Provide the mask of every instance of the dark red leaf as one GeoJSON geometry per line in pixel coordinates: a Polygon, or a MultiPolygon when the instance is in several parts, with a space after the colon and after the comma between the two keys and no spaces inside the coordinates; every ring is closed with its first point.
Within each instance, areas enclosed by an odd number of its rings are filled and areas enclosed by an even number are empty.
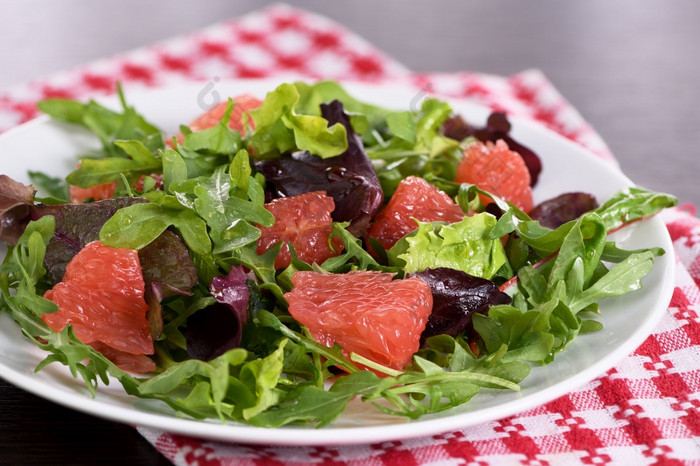
{"type": "Polygon", "coordinates": [[[208,361],[240,345],[243,327],[247,321],[248,308],[250,299],[250,294],[246,281],[246,274],[243,267],[233,267],[228,275],[215,277],[210,284],[210,291],[217,303],[196,312],[187,319],[186,336],[187,354],[192,358],[208,361]]]}
{"type": "Polygon", "coordinates": [[[410,274],[427,282],[431,289],[433,296],[433,309],[425,329],[421,335],[421,341],[435,335],[445,334],[455,337],[471,326],[473,312],[486,313],[489,307],[498,304],[508,304],[512,301],[508,295],[500,291],[497,285],[491,281],[483,278],[472,276],[462,271],[442,267],[444,268],[427,269],[422,272],[410,274]]]}
{"type": "Polygon", "coordinates": [[[581,192],[572,192],[560,195],[552,199],[543,202],[536,206],[529,214],[532,219],[539,221],[541,225],[551,229],[555,229],[566,222],[577,219],[581,215],[598,207],[598,204],[594,196],[581,192]]]}
{"type": "Polygon", "coordinates": [[[20,237],[29,221],[32,208],[34,204],[34,196],[37,190],[31,185],[28,186],[18,182],[6,175],[0,175],[0,240],[14,245],[20,237]]]}

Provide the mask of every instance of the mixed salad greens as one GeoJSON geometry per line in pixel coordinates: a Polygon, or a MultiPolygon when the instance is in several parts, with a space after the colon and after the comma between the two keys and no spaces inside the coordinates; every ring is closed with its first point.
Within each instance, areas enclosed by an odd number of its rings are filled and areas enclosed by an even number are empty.
{"type": "Polygon", "coordinates": [[[325,427],[339,416],[351,399],[358,397],[383,411],[413,419],[461,405],[483,389],[516,389],[534,365],[550,363],[577,335],[600,330],[598,301],[639,289],[661,248],[625,251],[608,240],[608,233],[675,204],[674,197],[637,188],[623,190],[599,206],[587,193],[569,193],[535,208],[529,215],[503,199],[470,184],[454,182],[465,148],[479,140],[504,140],[525,159],[535,184],[541,165],[534,152],[510,138],[506,116],[494,113],[484,127],[466,124],[445,101],[427,97],[419,109],[395,111],[358,101],[335,82],[286,83],[269,92],[258,109],[240,113],[231,99],[219,123],[197,131],[182,125],[179,137],[170,139],[127,104],[120,90],[122,109],[116,112],[98,104],[51,98],[38,106],[53,118],[86,128],[100,138],[101,151],[83,155],[78,168],[62,180],[35,171],[29,174],[43,197],[35,197],[35,189],[0,175],[0,238],[8,242],[8,251],[0,270],[0,304],[27,337],[50,354],[35,370],[54,362],[64,364],[94,392],[98,384],[116,378],[130,395],[161,400],[182,414],[199,419],[213,417],[271,427],[303,422],[325,427]],[[343,274],[361,269],[423,279],[432,291],[432,312],[410,364],[400,370],[318,341],[289,314],[287,298],[296,272],[343,274]],[[67,264],[87,245],[97,240],[109,247],[137,250],[146,287],[147,317],[154,345],[153,371],[146,375],[135,375],[98,346],[82,343],[70,325],[56,332],[47,323],[46,314],[57,313],[58,306],[44,296],[65,276],[67,264]],[[291,246],[288,266],[274,267],[282,243],[261,252],[256,246],[262,231],[276,222],[265,201],[324,190],[335,201],[329,243],[339,251],[321,263],[305,263],[291,246]],[[416,222],[416,228],[388,250],[366,235],[370,223],[404,178],[421,177],[448,194],[465,213],[462,222],[416,222]],[[89,187],[109,183],[115,187],[112,199],[74,204],[68,203],[68,186],[89,187]],[[228,126],[232,115],[242,123],[239,131],[228,126]]]}

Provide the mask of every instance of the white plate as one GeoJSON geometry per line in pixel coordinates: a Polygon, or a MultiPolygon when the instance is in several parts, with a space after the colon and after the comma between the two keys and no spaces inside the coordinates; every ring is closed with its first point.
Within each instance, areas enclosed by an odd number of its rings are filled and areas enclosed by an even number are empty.
{"type": "MultiPolygon", "coordinates": [[[[273,431],[232,422],[223,424],[217,420],[197,421],[178,417],[163,403],[126,396],[117,382],[99,388],[95,399],[91,398],[82,383],[73,379],[64,367],[53,364],[36,374],[32,370],[47,355],[22,336],[13,321],[4,313],[0,314],[0,376],[16,386],[65,406],[116,421],[205,438],[251,443],[289,445],[316,445],[378,442],[440,433],[497,419],[540,405],[577,388],[609,369],[643,342],[666,309],[673,290],[674,262],[672,244],[665,227],[659,218],[653,218],[619,232],[617,238],[626,249],[661,245],[668,253],[659,258],[650,274],[643,281],[644,289],[624,297],[606,300],[601,306],[604,330],[577,338],[552,364],[535,368],[522,384],[520,392],[485,390],[466,405],[412,422],[379,414],[375,409],[360,402],[353,402],[340,419],[328,428],[285,427],[273,431]]],[[[513,119],[513,137],[539,153],[544,167],[535,195],[536,202],[567,191],[586,191],[594,194],[602,201],[631,182],[617,170],[566,139],[533,123],[513,119]]],[[[75,154],[97,146],[95,139],[80,130],[43,117],[0,135],[0,172],[27,183],[27,169],[38,170],[55,175],[66,175],[76,164],[75,154]]],[[[215,99],[247,92],[261,97],[278,84],[279,80],[255,80],[188,84],[154,90],[126,89],[127,100],[148,118],[169,133],[175,132],[179,124],[190,120],[215,99]]],[[[424,95],[411,88],[348,83],[347,87],[352,94],[366,101],[399,109],[413,108],[424,95]]],[[[470,103],[453,100],[453,107],[469,121],[482,125],[490,111],[470,103]]]]}

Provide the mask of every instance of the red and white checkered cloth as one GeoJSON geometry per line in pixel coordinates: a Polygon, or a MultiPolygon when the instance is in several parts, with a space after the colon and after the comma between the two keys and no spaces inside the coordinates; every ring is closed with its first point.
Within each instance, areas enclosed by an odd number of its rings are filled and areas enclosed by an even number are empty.
{"type": "MultiPolygon", "coordinates": [[[[324,447],[254,447],[193,439],[139,427],[139,431],[162,453],[177,465],[267,464],[406,465],[432,463],[447,464],[700,464],[700,223],[692,206],[685,205],[662,214],[673,240],[677,259],[677,278],[671,305],[652,335],[639,348],[603,376],[577,390],[539,407],[511,417],[436,436],[371,445],[324,447]]],[[[510,113],[535,119],[615,163],[604,142],[540,72],[533,70],[506,77],[467,72],[446,74],[432,73],[415,75],[340,25],[317,15],[283,5],[276,5],[209,28],[16,87],[0,93],[0,131],[35,117],[35,101],[52,96],[79,98],[113,92],[115,81],[160,86],[181,81],[260,77],[289,72],[310,77],[377,81],[398,80],[448,96],[464,97],[510,113]]]]}

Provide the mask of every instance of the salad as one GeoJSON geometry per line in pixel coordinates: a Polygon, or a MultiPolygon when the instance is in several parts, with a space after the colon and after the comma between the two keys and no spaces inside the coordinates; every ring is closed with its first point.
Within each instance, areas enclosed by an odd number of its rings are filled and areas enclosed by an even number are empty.
{"type": "Polygon", "coordinates": [[[570,192],[534,206],[531,190],[543,168],[536,152],[511,138],[508,118],[494,112],[483,127],[463,121],[445,101],[427,97],[417,109],[399,111],[370,105],[348,94],[338,83],[327,81],[313,84],[285,82],[260,100],[250,95],[233,96],[167,136],[128,105],[120,89],[121,110],[113,111],[97,103],[49,98],[38,107],[56,119],[88,129],[102,142],[100,151],[83,155],[65,180],[32,171],[30,187],[0,174],[0,238],[9,245],[0,272],[0,308],[16,321],[23,334],[49,354],[36,370],[55,362],[64,364],[92,390],[116,378],[130,395],[163,401],[181,414],[198,419],[211,417],[268,427],[302,423],[323,427],[333,422],[356,397],[384,412],[413,419],[464,404],[481,390],[516,390],[534,365],[548,364],[579,335],[600,330],[598,302],[639,289],[661,248],[623,250],[607,234],[676,204],[674,197],[631,187],[601,202],[584,192],[570,192]]]}

